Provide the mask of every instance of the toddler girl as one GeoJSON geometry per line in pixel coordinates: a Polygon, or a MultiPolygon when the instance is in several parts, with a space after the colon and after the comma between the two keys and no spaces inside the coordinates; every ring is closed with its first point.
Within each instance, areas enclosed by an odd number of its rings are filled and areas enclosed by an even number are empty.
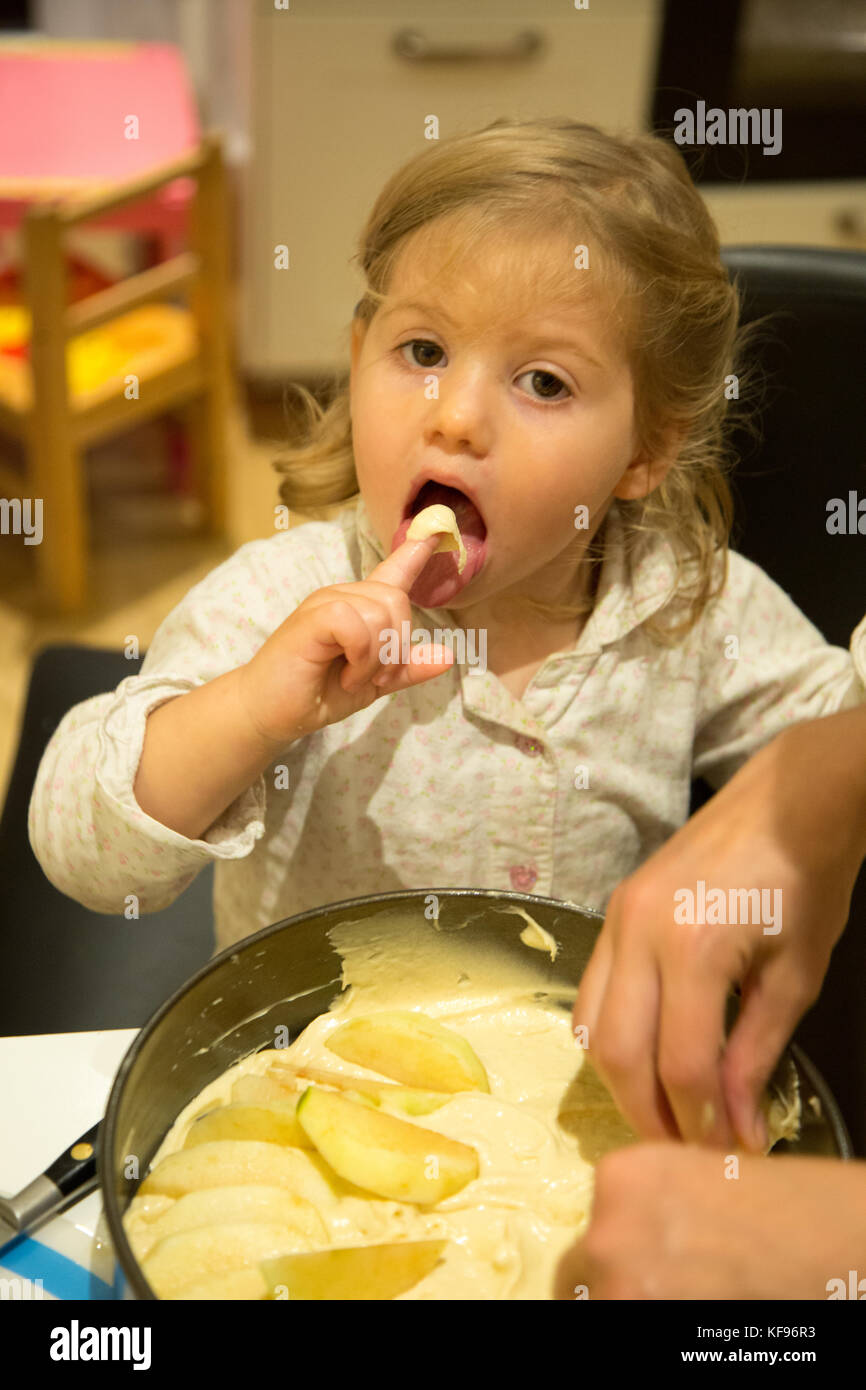
{"type": "Polygon", "coordinates": [[[308,397],[309,434],[283,461],[282,502],[305,511],[345,499],[339,519],[310,522],[247,544],[194,588],[158,628],[139,673],[68,711],[45,750],[32,795],[28,828],[35,854],[54,885],[92,909],[122,915],[132,894],[142,914],[168,905],[214,860],[217,950],[277,920],[326,903],[389,890],[468,886],[528,892],[603,909],[614,888],[686,821],[693,776],[719,786],[785,726],[865,701],[866,667],[830,645],[762,570],[727,548],[732,511],[721,435],[731,375],[739,369],[738,298],[721,264],[716,230],[675,148],[648,134],[620,139],[566,119],[507,121],[430,146],[389,179],[362,233],[359,258],[367,286],[352,321],[350,381],[325,410],[308,397]],[[467,555],[437,550],[437,538],[406,540],[410,517],[435,502],[454,509],[467,555]]]}

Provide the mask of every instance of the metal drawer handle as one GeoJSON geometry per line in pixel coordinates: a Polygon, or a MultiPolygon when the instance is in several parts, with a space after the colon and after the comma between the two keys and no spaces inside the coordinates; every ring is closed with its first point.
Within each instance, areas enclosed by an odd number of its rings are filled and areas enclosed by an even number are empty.
{"type": "Polygon", "coordinates": [[[543,43],[542,36],[538,31],[526,30],[517,33],[514,38],[500,45],[467,44],[463,45],[438,45],[418,30],[403,29],[394,36],[392,47],[397,56],[412,62],[427,62],[502,61],[527,60],[540,50],[543,43]]]}
{"type": "Polygon", "coordinates": [[[837,234],[843,237],[861,241],[866,237],[866,218],[861,208],[852,205],[841,208],[836,211],[833,219],[834,229],[837,234]]]}

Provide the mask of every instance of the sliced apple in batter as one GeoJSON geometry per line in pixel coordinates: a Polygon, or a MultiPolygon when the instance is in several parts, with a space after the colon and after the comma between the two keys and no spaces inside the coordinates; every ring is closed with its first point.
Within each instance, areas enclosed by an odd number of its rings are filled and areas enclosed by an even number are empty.
{"type": "Polygon", "coordinates": [[[148,1250],[164,1238],[188,1229],[219,1224],[264,1222],[273,1225],[283,1225],[296,1229],[316,1246],[329,1244],[328,1231],[318,1212],[311,1202],[283,1188],[256,1184],[210,1188],[188,1193],[174,1202],[170,1209],[158,1217],[145,1232],[148,1250]]]}
{"type": "Polygon", "coordinates": [[[231,1268],[242,1268],[257,1264],[263,1259],[283,1252],[306,1248],[308,1242],[296,1229],[286,1224],[254,1223],[231,1223],[188,1230],[166,1237],[153,1248],[142,1263],[144,1274],[160,1298],[173,1298],[185,1285],[228,1272],[231,1268]]]}
{"type": "Polygon", "coordinates": [[[339,1027],[325,1041],[327,1047],[343,1059],[390,1077],[409,1086],[435,1091],[490,1090],[487,1074],[480,1060],[465,1039],[431,1018],[413,1011],[388,1011],[350,1020],[339,1027]]]}
{"type": "Polygon", "coordinates": [[[268,1295],[268,1284],[257,1264],[246,1268],[233,1270],[184,1285],[175,1295],[175,1300],[200,1301],[245,1301],[264,1300],[268,1295]]]}
{"type": "Polygon", "coordinates": [[[200,1189],[251,1184],[282,1187],[319,1199],[341,1195],[341,1185],[333,1183],[333,1172],[315,1151],[285,1147],[271,1143],[239,1140],[219,1140],[201,1144],[166,1155],[146,1177],[136,1195],[147,1196],[155,1192],[178,1198],[200,1189]]]}
{"type": "Polygon", "coordinates": [[[454,1093],[447,1093],[399,1086],[395,1086],[393,1090],[383,1091],[378,1104],[390,1111],[410,1115],[424,1115],[438,1110],[452,1098],[454,1093]]]}
{"type": "Polygon", "coordinates": [[[350,1076],[314,1066],[301,1065],[295,1068],[287,1066],[278,1068],[287,1075],[293,1075],[304,1085],[303,1079],[327,1086],[333,1087],[353,1096],[357,1095],[389,1110],[418,1115],[434,1112],[453,1097],[453,1092],[432,1091],[406,1087],[394,1083],[350,1076]]]}
{"type": "Polygon", "coordinates": [[[474,1148],[359,1103],[335,1091],[310,1086],[298,1103],[297,1118],[322,1156],[340,1177],[363,1189],[392,1200],[430,1205],[454,1194],[479,1175],[479,1159],[474,1148]]]}
{"type": "Polygon", "coordinates": [[[154,1192],[143,1195],[140,1188],[135,1198],[137,1216],[143,1223],[151,1223],[173,1207],[176,1200],[170,1196],[154,1192]]]}
{"type": "Polygon", "coordinates": [[[263,1105],[234,1103],[209,1112],[193,1122],[184,1142],[184,1150],[207,1142],[223,1140],[247,1140],[299,1147],[309,1147],[308,1137],[296,1119],[296,1100],[283,1099],[263,1105]]]}
{"type": "Polygon", "coordinates": [[[290,1073],[279,1076],[270,1074],[241,1076],[232,1084],[231,1101],[241,1103],[268,1104],[273,1101],[297,1100],[301,1089],[294,1083],[290,1073]]]}
{"type": "Polygon", "coordinates": [[[447,1244],[446,1240],[422,1240],[360,1247],[336,1248],[322,1252],[283,1255],[260,1262],[259,1268],[268,1288],[268,1298],[286,1297],[290,1300],[383,1300],[395,1298],[416,1284],[436,1267],[447,1244]]]}

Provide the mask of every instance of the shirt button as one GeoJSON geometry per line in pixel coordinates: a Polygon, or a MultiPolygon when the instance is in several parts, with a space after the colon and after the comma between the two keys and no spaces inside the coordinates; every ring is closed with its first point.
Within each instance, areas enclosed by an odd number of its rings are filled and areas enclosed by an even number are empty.
{"type": "Polygon", "coordinates": [[[538,875],[536,870],[531,866],[512,866],[509,871],[512,887],[517,891],[529,892],[537,881],[538,875]]]}
{"type": "Polygon", "coordinates": [[[530,756],[538,756],[541,752],[541,746],[539,742],[523,735],[517,737],[517,746],[521,751],[530,756]]]}

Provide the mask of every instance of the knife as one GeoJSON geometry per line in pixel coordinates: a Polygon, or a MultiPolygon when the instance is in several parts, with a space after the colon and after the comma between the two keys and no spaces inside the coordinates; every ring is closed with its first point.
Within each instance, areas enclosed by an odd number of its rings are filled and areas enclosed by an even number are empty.
{"type": "Polygon", "coordinates": [[[96,1151],[101,1121],[97,1123],[65,1151],[39,1176],[18,1193],[10,1197],[0,1197],[0,1253],[13,1242],[68,1206],[82,1198],[98,1186],[99,1180],[96,1169],[96,1151]]]}

